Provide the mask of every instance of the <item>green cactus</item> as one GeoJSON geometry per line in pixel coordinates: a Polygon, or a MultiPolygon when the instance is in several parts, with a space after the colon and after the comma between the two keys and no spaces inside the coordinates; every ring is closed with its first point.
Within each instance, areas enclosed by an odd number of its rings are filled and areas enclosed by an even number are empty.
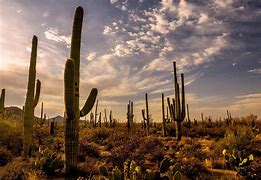
{"type": "Polygon", "coordinates": [[[188,128],[191,128],[191,121],[189,115],[189,107],[187,103],[187,113],[188,125],[187,123],[188,128]]]}
{"type": "Polygon", "coordinates": [[[164,97],[164,93],[162,93],[162,134],[164,138],[166,135],[166,121],[167,119],[165,117],[165,112],[164,97]]]}
{"type": "Polygon", "coordinates": [[[100,179],[116,180],[122,180],[123,177],[121,172],[117,166],[111,171],[113,172],[109,172],[107,167],[104,165],[99,167],[100,177],[101,175],[100,179]]]}
{"type": "Polygon", "coordinates": [[[133,126],[133,121],[134,117],[133,110],[133,102],[131,101],[130,100],[127,106],[127,125],[128,131],[131,135],[132,134],[133,126]]]}
{"type": "Polygon", "coordinates": [[[97,114],[98,105],[98,101],[97,99],[96,103],[94,117],[94,122],[93,127],[97,127],[97,123],[98,123],[97,119],[98,113],[97,114]]]}
{"type": "Polygon", "coordinates": [[[2,89],[1,93],[0,102],[0,113],[3,113],[4,109],[5,105],[4,107],[5,99],[5,89],[2,89]]]}
{"type": "Polygon", "coordinates": [[[176,137],[179,142],[181,139],[181,132],[182,132],[181,128],[182,128],[181,124],[182,122],[185,118],[185,111],[186,113],[185,104],[185,99],[184,80],[184,76],[185,75],[181,74],[181,96],[180,93],[180,88],[179,84],[177,80],[176,63],[177,62],[173,62],[174,74],[174,79],[175,95],[175,99],[173,99],[173,103],[171,105],[169,98],[167,99],[170,112],[170,114],[172,121],[175,121],[176,129],[176,137]]]}
{"type": "Polygon", "coordinates": [[[50,135],[54,136],[55,134],[55,120],[54,118],[52,122],[51,120],[50,127],[50,135]]]}
{"type": "Polygon", "coordinates": [[[144,122],[144,126],[145,124],[144,128],[145,126],[147,130],[147,135],[149,135],[150,123],[149,111],[148,106],[148,97],[147,93],[145,93],[145,97],[146,109],[145,107],[146,110],[146,114],[144,109],[142,109],[142,115],[144,122]],[[146,121],[146,125],[145,123],[146,121]]]}
{"type": "Polygon", "coordinates": [[[46,114],[43,114],[43,103],[42,101],[41,108],[41,114],[40,112],[41,116],[40,118],[36,118],[36,122],[40,127],[43,126],[44,122],[45,124],[46,118],[46,114]]]}
{"type": "Polygon", "coordinates": [[[41,86],[41,82],[37,79],[36,90],[35,89],[36,69],[37,46],[38,41],[36,36],[33,36],[32,43],[31,57],[30,61],[29,74],[27,90],[26,99],[24,109],[23,130],[23,145],[24,155],[26,158],[31,155],[32,137],[33,126],[34,118],[34,110],[37,104],[39,99],[41,86]]]}
{"type": "Polygon", "coordinates": [[[113,121],[112,109],[111,111],[110,109],[109,119],[110,123],[109,121],[110,125],[108,126],[112,127],[113,121]]]}
{"type": "Polygon", "coordinates": [[[64,96],[66,116],[65,125],[65,153],[66,173],[72,175],[77,171],[78,152],[79,140],[79,118],[84,116],[89,113],[93,106],[95,102],[98,91],[95,87],[92,89],[90,94],[83,107],[80,111],[79,108],[79,97],[80,63],[80,55],[81,35],[83,16],[84,11],[82,7],[77,7],[75,13],[73,23],[71,43],[70,60],[69,58],[66,62],[64,76],[64,96]]]}

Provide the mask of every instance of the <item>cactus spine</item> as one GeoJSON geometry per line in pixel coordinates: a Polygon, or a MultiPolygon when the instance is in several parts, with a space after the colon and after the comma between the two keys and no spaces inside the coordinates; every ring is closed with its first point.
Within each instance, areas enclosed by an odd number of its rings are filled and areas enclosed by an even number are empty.
{"type": "Polygon", "coordinates": [[[35,89],[36,69],[37,46],[38,41],[36,36],[33,36],[32,43],[31,57],[30,61],[29,74],[27,90],[26,99],[24,109],[23,130],[23,148],[25,157],[27,157],[31,155],[32,137],[33,126],[34,118],[34,110],[37,104],[39,99],[41,86],[41,82],[37,79],[36,90],[35,89]]]}
{"type": "Polygon", "coordinates": [[[179,142],[181,139],[181,132],[182,132],[181,128],[182,128],[181,124],[182,122],[185,118],[185,99],[184,80],[184,76],[181,72],[181,98],[180,95],[180,88],[179,84],[177,80],[176,63],[177,62],[173,62],[174,76],[174,84],[175,90],[174,95],[175,93],[175,99],[171,99],[173,100],[173,104],[171,104],[169,98],[168,99],[168,103],[171,116],[172,120],[176,121],[175,122],[176,128],[176,137],[179,142]]]}
{"type": "Polygon", "coordinates": [[[2,89],[1,93],[0,102],[0,113],[3,113],[4,109],[5,97],[5,89],[2,89]]]}
{"type": "Polygon", "coordinates": [[[81,33],[83,17],[83,7],[77,7],[75,13],[73,23],[71,45],[70,58],[66,62],[64,76],[64,96],[66,116],[65,133],[65,153],[66,173],[72,175],[77,171],[78,150],[79,140],[79,118],[84,116],[89,113],[93,106],[95,102],[98,91],[95,87],[92,89],[90,94],[83,107],[80,111],[79,108],[79,95],[80,57],[81,33]]]}

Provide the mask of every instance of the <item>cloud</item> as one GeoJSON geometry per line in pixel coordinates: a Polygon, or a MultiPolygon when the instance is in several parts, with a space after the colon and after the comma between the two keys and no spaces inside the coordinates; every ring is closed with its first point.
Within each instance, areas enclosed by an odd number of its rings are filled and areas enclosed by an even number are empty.
{"type": "Polygon", "coordinates": [[[91,61],[95,59],[97,54],[96,52],[92,52],[87,56],[87,60],[91,61]]]}
{"type": "Polygon", "coordinates": [[[66,36],[61,34],[61,32],[59,32],[59,30],[55,28],[48,28],[44,33],[46,38],[53,41],[57,42],[61,42],[65,43],[68,48],[70,46],[71,36],[66,36]]]}
{"type": "Polygon", "coordinates": [[[261,74],[261,68],[257,68],[259,69],[252,69],[247,72],[253,73],[260,74],[261,74]]]}
{"type": "Polygon", "coordinates": [[[113,4],[119,1],[117,0],[110,0],[110,3],[113,4]]]}

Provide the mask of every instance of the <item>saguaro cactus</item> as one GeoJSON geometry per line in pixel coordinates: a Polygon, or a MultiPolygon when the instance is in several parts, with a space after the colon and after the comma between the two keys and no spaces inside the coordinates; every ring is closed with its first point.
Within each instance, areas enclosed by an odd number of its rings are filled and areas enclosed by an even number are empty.
{"type": "Polygon", "coordinates": [[[2,89],[1,93],[0,102],[0,112],[1,114],[4,110],[5,96],[5,89],[2,89]]]}
{"type": "MultiPolygon", "coordinates": [[[[147,136],[148,134],[149,136],[150,122],[149,114],[148,101],[148,97],[147,92],[145,95],[146,109],[146,114],[144,109],[142,109],[142,116],[144,120],[144,123],[146,121],[147,136]]],[[[144,124],[145,126],[145,123],[144,124]]]]}
{"type": "Polygon", "coordinates": [[[168,102],[171,118],[175,121],[176,129],[176,137],[179,142],[181,139],[181,132],[182,132],[181,128],[182,128],[181,124],[182,122],[185,118],[185,111],[186,113],[185,104],[185,99],[184,80],[184,76],[181,72],[181,98],[180,95],[180,89],[179,84],[177,80],[176,63],[177,62],[173,62],[174,74],[174,84],[175,90],[174,95],[175,93],[175,99],[173,99],[173,104],[171,104],[169,99],[168,97],[168,102]]]}
{"type": "Polygon", "coordinates": [[[80,111],[79,108],[79,97],[80,63],[80,55],[81,35],[83,16],[84,11],[82,7],[77,7],[75,13],[73,23],[71,45],[70,58],[66,62],[64,76],[64,96],[66,116],[65,135],[65,153],[66,173],[73,175],[77,170],[78,151],[79,141],[79,118],[84,116],[89,113],[93,106],[95,102],[98,91],[95,87],[92,89],[90,94],[83,107],[80,111]]]}
{"type": "Polygon", "coordinates": [[[94,115],[94,125],[93,123],[94,126],[92,127],[96,127],[98,122],[97,123],[98,112],[97,114],[98,105],[98,101],[97,99],[96,103],[94,115]]]}
{"type": "Polygon", "coordinates": [[[34,118],[34,110],[38,102],[40,93],[41,86],[41,82],[37,79],[36,90],[35,89],[36,69],[37,46],[38,41],[36,36],[33,36],[32,43],[31,57],[30,61],[29,74],[26,98],[24,109],[23,124],[23,144],[24,156],[26,157],[30,156],[32,143],[32,133],[34,118]]]}
{"type": "Polygon", "coordinates": [[[164,134],[162,134],[164,138],[166,135],[166,123],[165,112],[164,97],[164,93],[162,93],[162,132],[164,134]]]}
{"type": "Polygon", "coordinates": [[[131,101],[129,101],[127,108],[127,124],[128,132],[131,133],[132,133],[133,125],[133,120],[134,116],[133,111],[133,102],[131,101]]]}
{"type": "Polygon", "coordinates": [[[187,103],[187,114],[188,124],[188,128],[191,128],[191,122],[189,114],[189,107],[187,103]]]}
{"type": "Polygon", "coordinates": [[[110,120],[110,125],[108,126],[112,127],[113,121],[112,110],[110,110],[109,118],[110,120]]]}

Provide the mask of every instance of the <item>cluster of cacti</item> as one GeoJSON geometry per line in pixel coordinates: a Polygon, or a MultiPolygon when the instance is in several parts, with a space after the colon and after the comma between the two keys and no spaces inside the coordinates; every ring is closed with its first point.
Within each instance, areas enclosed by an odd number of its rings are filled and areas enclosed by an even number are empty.
{"type": "Polygon", "coordinates": [[[100,177],[100,179],[119,180],[123,180],[121,179],[128,180],[141,180],[139,179],[152,180],[180,180],[182,176],[181,175],[180,171],[182,166],[178,163],[173,164],[173,160],[166,158],[165,158],[161,161],[160,165],[160,169],[159,170],[155,170],[153,171],[149,169],[146,170],[145,174],[141,172],[141,167],[137,165],[137,164],[134,160],[130,161],[128,160],[124,162],[123,167],[123,173],[121,172],[117,166],[111,171],[113,172],[109,172],[107,167],[103,165],[99,167],[100,177]]]}
{"type": "Polygon", "coordinates": [[[82,28],[83,14],[84,12],[82,7],[77,7],[75,13],[73,23],[71,43],[70,60],[69,58],[66,62],[64,76],[64,90],[65,112],[65,144],[65,153],[66,173],[71,174],[71,175],[77,171],[78,154],[79,142],[79,118],[84,116],[89,113],[93,106],[95,102],[98,91],[95,87],[92,89],[90,94],[83,107],[80,111],[79,108],[79,99],[80,61],[81,32],[82,28]]]}
{"type": "Polygon", "coordinates": [[[100,177],[101,175],[100,180],[110,179],[108,180],[122,180],[123,178],[123,176],[119,168],[118,167],[112,168],[114,169],[110,172],[109,172],[107,167],[105,166],[101,166],[99,167],[100,177]]]}
{"type": "Polygon", "coordinates": [[[170,113],[170,118],[171,116],[172,121],[175,121],[176,127],[176,136],[178,141],[182,140],[181,139],[181,124],[182,122],[185,118],[185,110],[186,112],[185,105],[185,99],[184,80],[184,76],[185,75],[181,74],[181,96],[180,93],[180,88],[179,84],[177,80],[176,63],[177,62],[173,62],[174,74],[174,79],[175,95],[175,99],[172,99],[172,105],[169,98],[167,99],[170,113]]]}
{"type": "Polygon", "coordinates": [[[145,97],[145,105],[146,105],[145,109],[142,109],[142,114],[144,125],[144,127],[147,131],[147,135],[149,135],[150,123],[149,111],[148,104],[148,96],[146,92],[145,97]],[[146,112],[145,114],[145,110],[146,108],[146,112]]]}
{"type": "Polygon", "coordinates": [[[232,123],[232,118],[231,114],[227,109],[227,115],[226,124],[228,125],[232,123]]]}
{"type": "Polygon", "coordinates": [[[63,169],[64,165],[64,161],[62,160],[61,156],[59,156],[55,153],[52,152],[47,149],[43,149],[45,150],[39,150],[39,153],[37,159],[34,164],[34,167],[43,171],[48,175],[54,175],[58,172],[59,172],[63,169]]]}
{"type": "Polygon", "coordinates": [[[0,102],[0,113],[3,113],[4,112],[5,102],[5,89],[2,89],[1,93],[0,102]]]}
{"type": "Polygon", "coordinates": [[[238,152],[235,150],[231,153],[224,149],[222,153],[224,156],[226,161],[226,165],[228,169],[232,169],[237,171],[237,175],[241,176],[247,179],[254,179],[254,178],[256,174],[253,173],[253,169],[251,167],[251,163],[253,162],[254,158],[255,157],[251,154],[245,157],[246,158],[242,157],[242,152],[238,152]]]}
{"type": "Polygon", "coordinates": [[[161,162],[160,165],[160,169],[155,171],[147,171],[149,172],[145,175],[145,179],[148,180],[158,180],[162,179],[167,180],[181,180],[182,175],[181,174],[180,172],[181,168],[181,164],[179,163],[175,163],[173,166],[173,160],[172,160],[168,158],[164,158],[161,162]]]}
{"type": "Polygon", "coordinates": [[[129,102],[127,106],[127,124],[128,132],[131,133],[132,133],[133,127],[133,121],[134,117],[133,110],[133,102],[129,100],[129,102]]]}
{"type": "Polygon", "coordinates": [[[36,69],[37,46],[38,41],[36,36],[33,36],[32,43],[31,55],[29,71],[28,85],[27,88],[26,99],[24,107],[23,124],[23,144],[24,156],[26,157],[30,156],[31,152],[32,140],[32,134],[34,118],[34,110],[37,104],[39,99],[41,86],[41,82],[37,79],[36,90],[35,89],[36,69]]]}

